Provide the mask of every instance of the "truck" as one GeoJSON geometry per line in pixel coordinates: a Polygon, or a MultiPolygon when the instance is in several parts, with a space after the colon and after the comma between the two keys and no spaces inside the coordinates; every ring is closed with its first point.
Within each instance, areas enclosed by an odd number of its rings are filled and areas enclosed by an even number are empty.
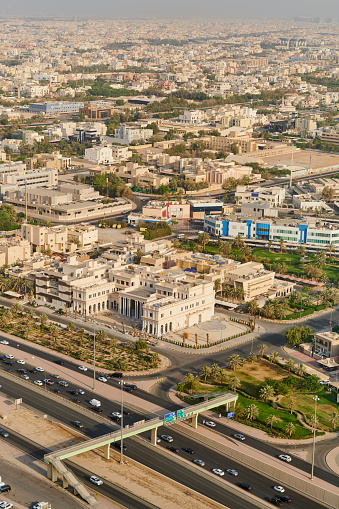
{"type": "Polygon", "coordinates": [[[101,405],[101,401],[100,401],[96,399],[93,399],[89,401],[90,405],[94,407],[100,407],[101,405]]]}

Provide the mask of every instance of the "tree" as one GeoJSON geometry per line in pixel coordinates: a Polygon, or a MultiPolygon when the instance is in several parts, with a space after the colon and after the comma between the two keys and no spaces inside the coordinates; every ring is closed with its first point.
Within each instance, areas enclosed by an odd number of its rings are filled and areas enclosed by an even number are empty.
{"type": "Polygon", "coordinates": [[[291,414],[292,414],[295,408],[296,404],[296,402],[294,398],[289,398],[289,400],[287,402],[287,408],[289,409],[290,413],[291,414]]]}
{"type": "Polygon", "coordinates": [[[70,321],[67,326],[67,330],[71,332],[73,332],[76,328],[76,327],[72,321],[70,321]]]}
{"type": "Polygon", "coordinates": [[[45,326],[46,325],[48,321],[48,317],[47,316],[45,313],[42,313],[39,318],[40,320],[41,325],[45,326]]]}
{"type": "Polygon", "coordinates": [[[221,256],[226,257],[230,255],[231,254],[232,246],[231,242],[229,242],[221,241],[219,248],[221,256]]]}
{"type": "Polygon", "coordinates": [[[266,419],[265,421],[267,425],[270,425],[270,429],[272,430],[273,425],[280,420],[273,414],[270,414],[266,419]]]}
{"type": "Polygon", "coordinates": [[[221,289],[222,288],[221,283],[221,279],[219,278],[214,281],[214,289],[216,296],[221,289]]]}
{"type": "Polygon", "coordinates": [[[294,347],[298,347],[301,343],[305,342],[309,342],[312,340],[313,330],[309,327],[297,326],[295,327],[287,330],[285,334],[286,343],[294,347]]]}
{"type": "Polygon", "coordinates": [[[304,365],[304,364],[301,363],[298,365],[297,372],[299,376],[303,376],[305,373],[306,369],[304,365]]]}
{"type": "Polygon", "coordinates": [[[252,405],[247,406],[245,410],[245,417],[247,420],[252,421],[256,418],[258,417],[259,413],[258,407],[254,404],[250,404],[252,405]]]}
{"type": "Polygon", "coordinates": [[[207,378],[211,376],[212,371],[210,367],[208,366],[204,366],[201,368],[200,375],[204,377],[204,381],[206,382],[207,378]]]}
{"type": "Polygon", "coordinates": [[[15,315],[16,315],[23,312],[23,306],[21,305],[22,304],[16,303],[11,306],[11,312],[15,315]]]}
{"type": "Polygon", "coordinates": [[[285,364],[285,365],[288,369],[289,373],[295,366],[295,362],[291,359],[288,359],[286,363],[285,364]]]}
{"type": "Polygon", "coordinates": [[[198,238],[198,242],[203,245],[203,249],[205,250],[205,244],[209,242],[210,238],[207,232],[203,232],[205,233],[200,234],[198,238]]]}
{"type": "Polygon", "coordinates": [[[266,402],[274,397],[274,390],[272,386],[270,385],[266,385],[262,387],[259,392],[259,398],[265,402],[266,402]]]}
{"type": "Polygon", "coordinates": [[[229,359],[228,366],[228,368],[234,370],[232,371],[236,371],[239,367],[241,367],[243,363],[243,359],[237,354],[233,354],[229,359]]]}
{"type": "Polygon", "coordinates": [[[228,384],[233,392],[234,392],[241,386],[241,382],[239,378],[235,377],[231,377],[229,380],[228,384]]]}
{"type": "Polygon", "coordinates": [[[222,383],[227,380],[228,376],[228,374],[226,370],[227,369],[220,369],[219,375],[221,382],[222,383]]]}
{"type": "Polygon", "coordinates": [[[263,344],[261,344],[259,348],[260,348],[261,356],[262,358],[264,353],[264,352],[267,348],[267,345],[263,344]]]}
{"type": "Polygon", "coordinates": [[[139,247],[135,253],[134,252],[133,259],[134,263],[138,264],[139,262],[140,264],[141,256],[142,258],[145,254],[139,247]]]}
{"type": "Polygon", "coordinates": [[[337,412],[333,412],[330,418],[330,421],[333,425],[334,430],[339,422],[339,413],[337,412]]]}
{"type": "Polygon", "coordinates": [[[322,269],[326,264],[326,256],[325,252],[321,251],[316,255],[315,259],[314,264],[318,269],[322,269]]]}
{"type": "Polygon", "coordinates": [[[256,300],[252,300],[247,302],[246,302],[244,306],[244,311],[248,313],[249,317],[249,322],[251,322],[251,316],[256,316],[254,315],[258,314],[259,310],[258,304],[256,300]]]}
{"type": "Polygon", "coordinates": [[[197,381],[192,373],[187,373],[185,376],[184,381],[184,385],[185,389],[187,389],[189,393],[191,393],[196,389],[198,385],[198,381],[197,381]]]}
{"type": "Polygon", "coordinates": [[[279,240],[280,247],[280,251],[281,253],[283,252],[284,240],[285,239],[281,238],[279,240]]]}
{"type": "Polygon", "coordinates": [[[235,155],[239,154],[239,148],[237,143],[232,143],[230,147],[230,151],[235,155]]]}
{"type": "Polygon", "coordinates": [[[211,367],[212,376],[216,379],[219,378],[220,372],[220,366],[216,363],[214,363],[211,367]]]}
{"type": "Polygon", "coordinates": [[[286,425],[285,430],[287,434],[291,437],[295,430],[295,426],[292,422],[288,422],[286,425]]]}
{"type": "Polygon", "coordinates": [[[107,340],[108,336],[106,332],[104,330],[100,329],[96,334],[96,340],[100,342],[103,342],[107,340]]]}
{"type": "Polygon", "coordinates": [[[273,363],[277,362],[279,356],[278,352],[275,351],[271,353],[269,357],[270,362],[273,363]]]}
{"type": "Polygon", "coordinates": [[[257,358],[257,357],[254,353],[250,353],[246,360],[250,362],[252,364],[254,363],[257,358]]]}
{"type": "Polygon", "coordinates": [[[334,192],[333,188],[329,186],[325,186],[322,191],[322,199],[327,200],[333,200],[334,198],[334,192]]]}
{"type": "Polygon", "coordinates": [[[328,245],[327,250],[329,253],[331,257],[332,254],[335,250],[335,246],[332,242],[328,245]]]}

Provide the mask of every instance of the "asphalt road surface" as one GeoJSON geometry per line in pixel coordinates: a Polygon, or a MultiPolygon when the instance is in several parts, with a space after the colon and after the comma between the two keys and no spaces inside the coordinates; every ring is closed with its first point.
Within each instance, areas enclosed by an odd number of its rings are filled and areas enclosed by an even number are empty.
{"type": "MultiPolygon", "coordinates": [[[[142,444],[139,439],[130,438],[125,441],[127,448],[126,455],[147,466],[223,504],[229,505],[234,509],[250,508],[255,506],[230,493],[227,489],[215,484],[210,480],[199,475],[199,468],[196,472],[187,469],[185,465],[178,464],[169,458],[165,458],[154,450],[142,444]]],[[[83,432],[90,437],[96,437],[112,431],[112,427],[108,424],[99,422],[93,417],[77,414],[76,409],[69,408],[61,403],[54,401],[41,391],[41,394],[31,391],[29,387],[23,387],[0,376],[2,391],[12,397],[22,397],[27,404],[67,424],[78,419],[84,424],[83,432]]],[[[210,449],[193,440],[183,436],[170,428],[159,428],[159,434],[171,434],[174,438],[174,444],[180,448],[189,447],[196,451],[196,457],[205,460],[207,469],[216,468],[234,468],[239,471],[239,475],[236,479],[229,475],[227,476],[229,481],[246,482],[251,484],[256,495],[263,498],[274,494],[272,487],[276,483],[240,465],[224,455],[210,449]]],[[[307,507],[311,509],[319,508],[319,504],[313,502],[290,490],[289,495],[298,502],[300,508],[307,507]]],[[[115,499],[113,493],[111,498],[115,499]]]]}

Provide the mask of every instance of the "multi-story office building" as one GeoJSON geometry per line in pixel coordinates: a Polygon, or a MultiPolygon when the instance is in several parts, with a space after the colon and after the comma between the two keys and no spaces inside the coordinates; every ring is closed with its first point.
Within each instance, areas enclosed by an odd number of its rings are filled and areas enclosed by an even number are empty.
{"type": "Polygon", "coordinates": [[[191,207],[191,217],[195,219],[203,219],[205,215],[211,215],[220,214],[223,210],[223,203],[221,200],[205,199],[193,199],[188,201],[191,207]]]}
{"type": "Polygon", "coordinates": [[[273,207],[277,207],[282,205],[284,201],[286,192],[284,188],[273,187],[271,188],[264,188],[260,187],[256,188],[250,188],[247,186],[237,186],[235,194],[235,199],[237,203],[242,204],[258,202],[264,202],[268,203],[273,207]]]}
{"type": "Polygon", "coordinates": [[[25,169],[21,171],[9,171],[2,173],[3,166],[0,171],[0,196],[2,200],[6,194],[6,193],[19,191],[24,192],[25,186],[27,189],[32,188],[37,188],[57,185],[58,181],[58,169],[49,169],[45,168],[28,170],[25,169]]]}
{"type": "Polygon", "coordinates": [[[29,104],[29,112],[31,113],[49,115],[53,115],[67,113],[79,113],[79,109],[84,107],[84,103],[78,102],[46,102],[44,103],[33,103],[29,104]]]}
{"type": "Polygon", "coordinates": [[[230,218],[223,216],[213,217],[209,216],[205,216],[204,225],[206,231],[218,236],[222,236],[234,238],[238,236],[250,239],[256,239],[276,241],[282,240],[289,242],[321,246],[325,247],[330,244],[339,245],[339,226],[324,221],[312,222],[302,222],[292,219],[288,221],[282,220],[263,219],[259,220],[248,219],[230,218]]]}

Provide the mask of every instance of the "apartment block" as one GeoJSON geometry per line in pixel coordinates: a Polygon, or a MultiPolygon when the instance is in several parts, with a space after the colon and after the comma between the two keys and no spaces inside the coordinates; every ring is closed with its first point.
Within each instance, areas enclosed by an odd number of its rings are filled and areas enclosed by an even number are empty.
{"type": "Polygon", "coordinates": [[[269,203],[273,207],[277,207],[282,205],[285,199],[286,192],[284,188],[277,187],[267,188],[263,188],[261,187],[255,188],[247,186],[237,186],[235,194],[235,199],[237,203],[242,204],[258,202],[262,202],[269,203]]]}

